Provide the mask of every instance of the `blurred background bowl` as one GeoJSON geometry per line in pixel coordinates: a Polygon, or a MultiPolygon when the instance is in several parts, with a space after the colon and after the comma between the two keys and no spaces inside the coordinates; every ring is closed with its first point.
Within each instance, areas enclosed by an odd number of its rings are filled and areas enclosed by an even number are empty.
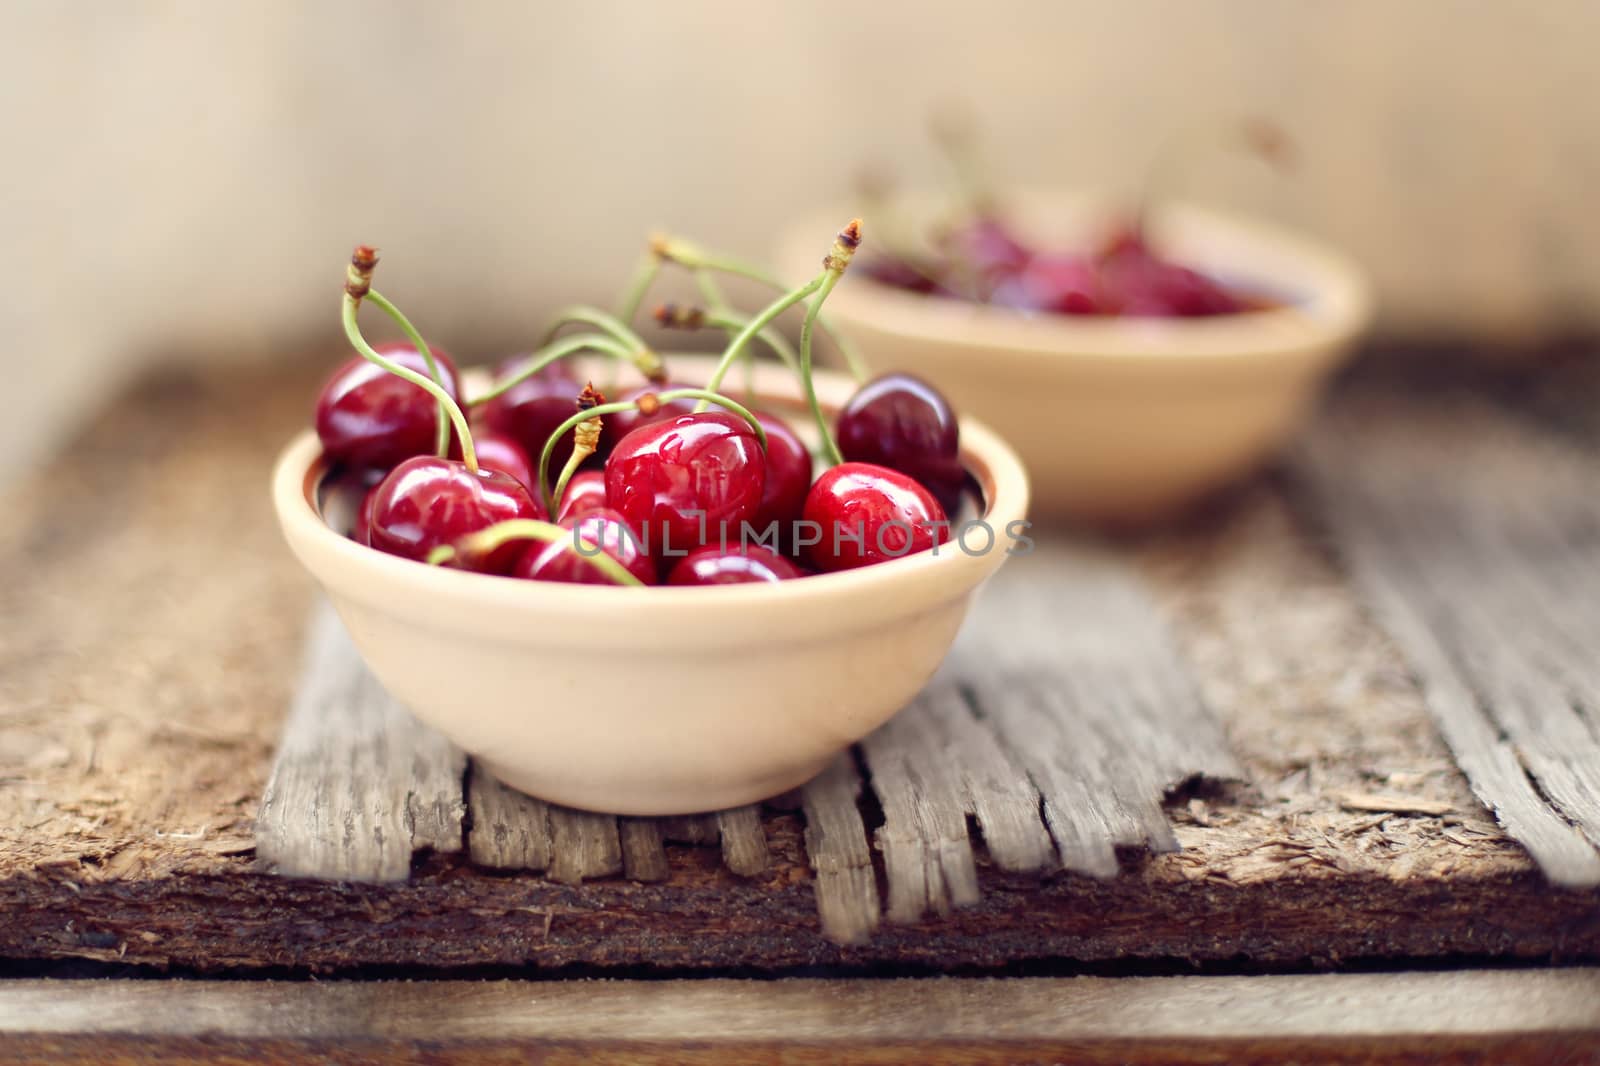
{"type": "MultiPolygon", "coordinates": [[[[858,270],[834,291],[827,311],[859,346],[875,372],[906,370],[936,383],[957,408],[999,428],[1021,455],[1033,482],[1035,514],[1095,523],[1128,524],[1163,518],[1258,468],[1291,436],[1315,400],[1321,385],[1369,324],[1374,309],[1366,277],[1353,263],[1317,243],[1275,226],[1189,205],[1163,205],[1151,223],[1151,243],[1162,254],[1250,293],[1265,294],[1281,307],[1206,318],[1134,318],[1036,313],[911,292],[879,283],[858,270]]],[[[1005,217],[1036,247],[1087,252],[1102,240],[1119,216],[1112,201],[1089,193],[1035,190],[1006,197],[1005,217]]],[[[841,215],[837,209],[786,229],[776,253],[785,277],[800,278],[817,271],[817,235],[841,215]]],[[[916,196],[900,204],[902,228],[925,228],[946,201],[916,196]]],[[[861,260],[872,253],[872,225],[868,219],[861,260]]]]}

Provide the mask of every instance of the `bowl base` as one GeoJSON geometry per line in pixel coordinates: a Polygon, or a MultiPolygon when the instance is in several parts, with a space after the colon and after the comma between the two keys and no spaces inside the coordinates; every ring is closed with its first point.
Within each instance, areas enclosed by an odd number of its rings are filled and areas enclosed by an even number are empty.
{"type": "Polygon", "coordinates": [[[524,772],[475,756],[477,764],[507,786],[548,803],[576,809],[623,816],[685,816],[735,808],[776,796],[801,786],[822,772],[835,756],[830,755],[822,760],[788,767],[760,777],[744,777],[730,781],[707,782],[664,788],[651,786],[648,782],[558,781],[537,772],[524,772]]]}

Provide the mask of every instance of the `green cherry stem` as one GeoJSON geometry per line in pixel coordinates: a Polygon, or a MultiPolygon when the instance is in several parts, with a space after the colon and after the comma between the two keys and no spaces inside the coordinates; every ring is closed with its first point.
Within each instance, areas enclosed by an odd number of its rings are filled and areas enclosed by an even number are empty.
{"type": "MultiPolygon", "coordinates": [[[[695,330],[707,327],[721,329],[729,335],[730,341],[735,340],[750,322],[749,317],[724,308],[709,307],[705,308],[686,307],[670,302],[657,307],[654,317],[657,323],[666,329],[695,330]]],[[[798,355],[784,336],[773,327],[759,331],[758,337],[790,370],[799,373],[798,355]]]]}
{"type": "Polygon", "coordinates": [[[860,243],[860,220],[853,220],[839,233],[829,254],[824,260],[824,279],[809,306],[803,322],[800,338],[800,353],[801,375],[809,407],[816,422],[825,459],[830,466],[837,466],[844,461],[817,396],[813,377],[812,341],[815,328],[823,303],[844,274],[860,243]]]}
{"type": "Polygon", "coordinates": [[[554,450],[559,441],[585,421],[636,409],[638,404],[633,401],[618,401],[576,411],[548,437],[541,451],[537,472],[537,484],[548,514],[554,515],[560,498],[554,495],[549,487],[549,465],[554,450]]]}
{"type": "MultiPolygon", "coordinates": [[[[784,311],[808,298],[826,282],[830,271],[826,269],[811,281],[781,296],[748,321],[738,335],[730,342],[707,384],[708,390],[715,392],[720,389],[723,379],[753,338],[780,316],[784,311]]],[[[707,403],[703,401],[695,407],[697,413],[706,410],[707,403]]]]}
{"type": "Polygon", "coordinates": [[[705,389],[686,387],[664,391],[656,396],[663,403],[692,398],[701,400],[701,410],[704,404],[711,403],[724,407],[741,417],[748,423],[764,452],[767,445],[767,436],[764,428],[755,414],[742,404],[709,388],[705,389]]]}
{"type": "Polygon", "coordinates": [[[616,584],[625,586],[644,587],[643,583],[601,547],[556,524],[532,519],[514,519],[492,525],[462,538],[456,547],[444,545],[434,549],[427,558],[427,564],[436,566],[451,561],[460,552],[486,554],[513,540],[532,540],[556,544],[570,539],[578,556],[585,560],[616,584]],[[580,543],[588,550],[577,550],[580,543]]]}
{"type": "Polygon", "coordinates": [[[618,303],[615,317],[622,323],[630,327],[637,315],[638,310],[660,270],[662,258],[652,249],[647,251],[640,258],[630,279],[618,303]]]}
{"type": "MultiPolygon", "coordinates": [[[[658,254],[691,269],[702,269],[742,277],[779,292],[786,291],[784,284],[774,276],[756,267],[731,257],[710,253],[686,241],[674,238],[657,241],[658,254]]],[[[819,321],[823,330],[842,355],[852,375],[859,382],[863,382],[870,376],[866,364],[856,347],[842,336],[831,319],[823,318],[819,321]]]]}
{"type": "MultiPolygon", "coordinates": [[[[391,302],[377,291],[369,289],[366,298],[386,313],[396,324],[425,360],[429,375],[436,383],[442,383],[442,377],[436,360],[430,347],[407,317],[391,302]]],[[[436,418],[437,426],[435,454],[442,458],[448,455],[450,422],[443,404],[439,404],[436,418]]]]}
{"type": "Polygon", "coordinates": [[[555,316],[546,332],[543,344],[548,345],[563,326],[577,323],[591,326],[631,349],[645,349],[649,347],[636,332],[617,317],[601,309],[585,305],[578,305],[562,309],[555,316]]]}
{"type": "Polygon", "coordinates": [[[478,471],[476,452],[465,416],[455,401],[443,387],[429,377],[417,373],[385,357],[372,348],[360,332],[358,314],[361,301],[369,296],[381,301],[381,296],[371,289],[371,276],[377,262],[376,251],[368,246],[357,246],[348,269],[342,305],[342,324],[348,340],[360,355],[387,371],[421,388],[435,398],[448,416],[461,441],[464,463],[475,475],[478,471]]]}
{"type": "Polygon", "coordinates": [[[659,356],[650,349],[635,350],[627,348],[609,336],[596,333],[583,333],[561,338],[536,352],[531,359],[514,374],[497,382],[487,391],[471,400],[468,406],[477,406],[500,396],[557,361],[586,350],[596,351],[618,360],[631,363],[648,378],[657,379],[664,375],[659,356]]]}

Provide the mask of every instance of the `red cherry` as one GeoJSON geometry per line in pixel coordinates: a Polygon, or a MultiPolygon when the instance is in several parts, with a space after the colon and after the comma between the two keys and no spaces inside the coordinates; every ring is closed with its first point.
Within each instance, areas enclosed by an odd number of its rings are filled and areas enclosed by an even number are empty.
{"type": "Polygon", "coordinates": [[[1100,289],[1100,279],[1093,263],[1077,256],[1042,253],[1032,257],[1020,271],[997,285],[991,297],[992,303],[1024,310],[1091,315],[1104,313],[1105,309],[1100,289]]]}
{"type": "Polygon", "coordinates": [[[940,243],[943,248],[967,270],[977,272],[992,282],[1023,267],[1031,253],[1003,221],[992,217],[979,217],[946,233],[940,243]]]}
{"type": "MultiPolygon", "coordinates": [[[[326,455],[357,466],[390,468],[413,456],[431,454],[435,447],[438,421],[437,401],[421,388],[358,356],[341,365],[319,392],[314,423],[326,455]]],[[[404,367],[427,376],[426,359],[413,347],[402,342],[380,345],[375,350],[404,367]]],[[[458,377],[454,363],[443,351],[433,348],[443,387],[453,398],[459,400],[458,377]]]]}
{"type": "Polygon", "coordinates": [[[480,468],[498,471],[514,478],[532,493],[536,490],[534,468],[527,451],[510,435],[492,430],[483,430],[474,434],[473,441],[480,468]]]}
{"type": "MultiPolygon", "coordinates": [[[[530,459],[530,469],[536,463],[550,435],[576,411],[575,402],[582,388],[563,364],[557,361],[502,394],[475,407],[475,413],[484,426],[497,433],[506,435],[520,445],[530,459]]],[[[496,380],[505,380],[526,365],[532,357],[524,354],[504,361],[496,369],[496,380]]],[[[559,472],[571,455],[572,443],[570,435],[552,450],[551,466],[559,472]]]]}
{"type": "Polygon", "coordinates": [[[926,550],[949,540],[950,533],[944,510],[930,492],[910,476],[878,465],[849,461],[824,472],[811,487],[803,512],[804,520],[814,526],[807,534],[820,536],[818,542],[807,547],[808,560],[820,571],[835,571],[874,564],[926,550]]]}
{"type": "Polygon", "coordinates": [[[1159,317],[1197,317],[1234,313],[1245,309],[1243,303],[1219,283],[1194,270],[1163,260],[1133,231],[1124,231],[1115,237],[1101,257],[1099,267],[1105,299],[1121,314],[1128,316],[1159,317]]]}
{"type": "Polygon", "coordinates": [[[799,519],[811,481],[813,466],[813,457],[786,422],[773,415],[757,412],[757,416],[767,435],[765,480],[760,503],[750,524],[759,535],[774,523],[778,524],[778,542],[781,547],[789,543],[794,523],[799,519]]]}
{"type": "Polygon", "coordinates": [[[950,404],[934,386],[912,375],[898,372],[881,375],[860,387],[841,412],[837,424],[837,443],[845,460],[880,465],[909,475],[931,491],[948,513],[957,509],[967,476],[959,458],[959,426],[950,404]]]}
{"type": "Polygon", "coordinates": [[[558,507],[557,521],[561,521],[607,507],[604,471],[588,470],[579,472],[570,479],[558,507]]]}
{"type": "MultiPolygon", "coordinates": [[[[601,450],[606,453],[631,432],[641,427],[666,421],[693,413],[697,400],[683,399],[660,404],[652,414],[646,415],[636,409],[620,412],[605,419],[601,450]]],[[[688,387],[680,384],[647,384],[624,393],[618,402],[634,401],[647,394],[656,394],[673,389],[688,387]]]]}
{"type": "MultiPolygon", "coordinates": [[[[544,518],[543,511],[525,487],[507,474],[485,469],[473,474],[463,462],[420,455],[401,463],[379,484],[371,507],[370,543],[375,549],[422,562],[437,547],[456,544],[462,537],[506,520],[544,518]]],[[[524,545],[512,541],[484,557],[469,556],[456,559],[452,565],[483,572],[505,573],[524,545]]]]}
{"type": "Polygon", "coordinates": [[[731,545],[725,550],[718,545],[707,545],[690,553],[673,567],[666,584],[680,586],[773,582],[803,577],[802,571],[789,560],[776,552],[759,545],[750,544],[740,547],[731,545]]]}
{"type": "Polygon", "coordinates": [[[613,584],[617,583],[581,555],[578,542],[585,544],[584,552],[603,551],[619,562],[643,583],[652,585],[656,577],[655,566],[637,535],[618,512],[603,508],[565,519],[558,524],[572,532],[574,538],[551,542],[536,542],[524,549],[511,569],[512,576],[526,579],[585,584],[613,584]]]}
{"type": "Polygon", "coordinates": [[[372,546],[370,538],[373,506],[377,498],[381,482],[368,489],[359,502],[350,533],[351,539],[364,546],[372,546]]]}
{"type": "Polygon", "coordinates": [[[705,412],[641,426],[619,441],[605,466],[607,503],[644,536],[647,549],[662,557],[724,538],[737,543],[742,531],[741,524],[754,517],[765,486],[766,459],[751,426],[739,418],[719,412],[705,412]]]}
{"type": "Polygon", "coordinates": [[[881,256],[868,262],[864,268],[867,276],[882,284],[918,293],[933,293],[938,286],[932,275],[936,268],[919,268],[904,260],[885,256],[881,256]]]}

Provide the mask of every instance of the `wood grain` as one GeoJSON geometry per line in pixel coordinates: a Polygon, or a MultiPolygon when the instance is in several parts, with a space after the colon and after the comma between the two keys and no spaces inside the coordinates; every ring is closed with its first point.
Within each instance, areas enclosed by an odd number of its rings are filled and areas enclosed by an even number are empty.
{"type": "Polygon", "coordinates": [[[1360,394],[1324,423],[1303,449],[1301,470],[1361,589],[1416,669],[1442,734],[1480,798],[1557,884],[1600,885],[1600,722],[1594,700],[1600,689],[1600,612],[1594,611],[1599,580],[1600,478],[1587,457],[1477,400],[1458,396],[1427,404],[1360,394]]]}
{"type": "MultiPolygon", "coordinates": [[[[836,944],[822,930],[803,811],[769,808],[761,815],[769,865],[749,878],[732,875],[704,820],[664,847],[666,880],[644,883],[610,875],[568,886],[529,872],[494,872],[454,855],[419,855],[407,883],[315,882],[260,873],[252,826],[303,645],[311,587],[280,544],[263,490],[273,451],[304,419],[325,364],[168,376],[147,383],[0,509],[0,959],[88,961],[207,971],[325,973],[391,966],[410,973],[478,968],[786,972],[833,966],[867,973],[1078,964],[1336,966],[1349,960],[1471,958],[1600,960],[1600,891],[1552,888],[1526,853],[1479,804],[1441,739],[1411,665],[1328,553],[1295,498],[1260,482],[1202,519],[1150,541],[1117,544],[1119,580],[1182,671],[1162,674],[1156,694],[1183,683],[1218,718],[1243,779],[1170,794],[1161,807],[1181,851],[1123,854],[1116,877],[1098,879],[1055,868],[1054,841],[1023,840],[1006,870],[990,823],[971,794],[980,833],[971,837],[982,899],[917,924],[880,923],[866,941],[836,944]],[[1345,797],[1416,801],[1444,813],[1350,810],[1345,797]]],[[[833,866],[831,886],[849,869],[859,902],[857,927],[871,928],[879,892],[868,830],[879,828],[870,792],[855,809],[853,865],[833,866]]],[[[992,736],[1002,811],[1025,807],[1014,771],[1032,737],[1005,743],[968,701],[968,719],[992,736]]],[[[1203,704],[1182,688],[1162,697],[1138,687],[1127,711],[1184,715],[1203,704]]],[[[1063,651],[1088,654],[1094,634],[1072,633],[1063,651]]],[[[1148,651],[1110,648],[1115,661],[1150,663],[1148,651]]],[[[1070,608],[1086,629],[1099,615],[1070,608]]]]}
{"type": "Polygon", "coordinates": [[[337,880],[394,881],[409,877],[413,851],[428,849],[450,853],[462,849],[465,809],[462,786],[466,756],[435,731],[418,723],[366,671],[337,616],[324,604],[313,617],[299,687],[261,803],[256,826],[256,854],[267,870],[286,876],[318,876],[337,880]]]}
{"type": "Polygon", "coordinates": [[[469,852],[473,862],[494,869],[540,871],[548,869],[552,863],[554,843],[549,804],[507,787],[475,762],[468,780],[467,792],[472,827],[468,835],[469,852]]]}
{"type": "Polygon", "coordinates": [[[831,940],[845,945],[863,943],[878,926],[882,910],[865,826],[856,803],[861,791],[861,778],[848,752],[835,760],[827,769],[802,789],[806,855],[813,871],[817,907],[823,931],[831,940]]]}
{"type": "Polygon", "coordinates": [[[145,1061],[156,1052],[195,1062],[207,1051],[340,1061],[493,1061],[535,1053],[543,1063],[615,1057],[648,1062],[773,1063],[781,1062],[988,1063],[1025,1061],[1156,1062],[1373,1061],[1577,1062],[1600,1056],[1600,973],[1579,970],[1249,977],[891,981],[461,983],[9,982],[0,986],[0,1062],[70,1061],[75,1052],[102,1062],[145,1061]]]}

